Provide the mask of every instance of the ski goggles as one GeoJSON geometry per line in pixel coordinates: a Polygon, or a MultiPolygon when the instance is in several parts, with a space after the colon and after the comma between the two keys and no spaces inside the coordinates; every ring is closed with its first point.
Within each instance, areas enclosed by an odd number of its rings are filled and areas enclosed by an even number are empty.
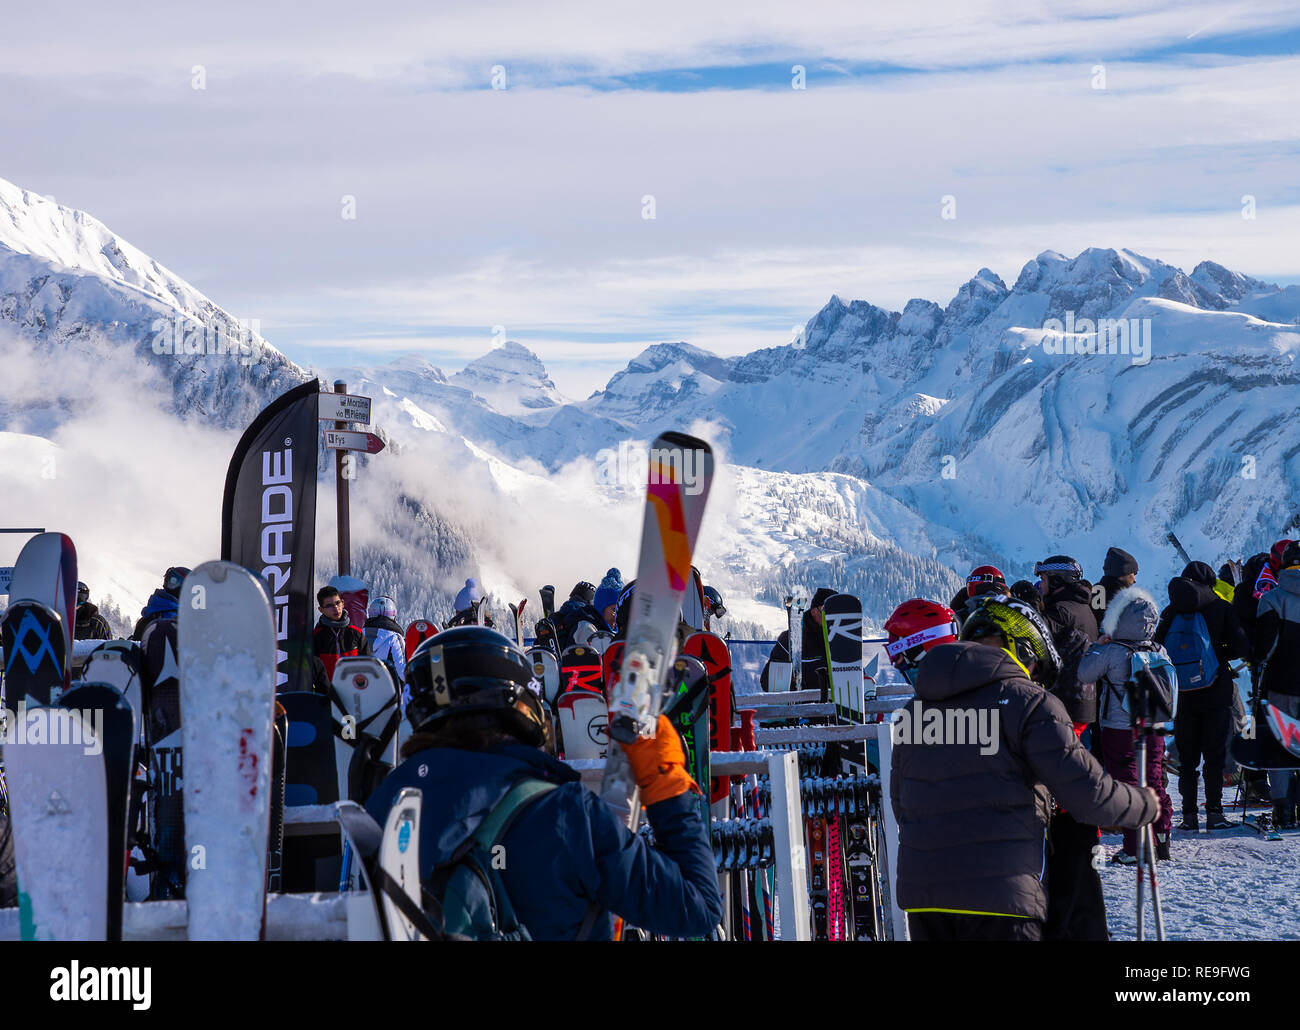
{"type": "Polygon", "coordinates": [[[902,656],[916,647],[940,639],[958,639],[960,632],[960,626],[954,621],[944,625],[937,625],[917,632],[886,645],[886,653],[892,660],[902,656]]]}

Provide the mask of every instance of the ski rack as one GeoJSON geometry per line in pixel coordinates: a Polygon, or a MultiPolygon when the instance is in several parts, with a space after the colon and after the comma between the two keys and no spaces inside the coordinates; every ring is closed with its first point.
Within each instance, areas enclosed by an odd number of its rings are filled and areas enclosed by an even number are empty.
{"type": "MultiPolygon", "coordinates": [[[[909,940],[905,915],[897,904],[897,873],[898,829],[892,805],[889,801],[892,755],[891,723],[887,718],[882,722],[844,725],[812,725],[755,729],[755,742],[758,746],[876,740],[879,751],[881,794],[881,809],[886,837],[887,867],[895,941],[909,940]]],[[[734,711],[754,710],[756,722],[783,721],[791,719],[825,717],[835,714],[835,705],[822,703],[820,690],[782,691],[735,697],[734,711]]],[[[905,706],[914,695],[909,685],[881,685],[877,691],[877,699],[865,705],[865,714],[884,716],[905,706]]],[[[802,840],[802,826],[795,837],[802,840]]]]}
{"type": "MultiPolygon", "coordinates": [[[[807,880],[806,854],[803,845],[803,820],[797,754],[793,751],[758,750],[746,752],[712,752],[710,756],[710,774],[716,776],[747,775],[768,775],[771,785],[771,820],[773,828],[777,891],[776,896],[781,922],[781,939],[811,941],[811,917],[807,892],[804,886],[807,880]]],[[[605,764],[605,759],[570,760],[566,764],[579,773],[588,788],[598,793],[605,764]]]]}

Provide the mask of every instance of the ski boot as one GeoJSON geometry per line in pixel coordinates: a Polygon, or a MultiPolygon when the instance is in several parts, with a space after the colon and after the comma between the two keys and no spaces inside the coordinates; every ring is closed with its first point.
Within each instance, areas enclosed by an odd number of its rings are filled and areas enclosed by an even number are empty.
{"type": "Polygon", "coordinates": [[[1222,811],[1215,810],[1213,811],[1207,810],[1206,827],[1206,831],[1225,829],[1233,827],[1237,824],[1227,819],[1224,815],[1222,811]]]}
{"type": "Polygon", "coordinates": [[[1154,833],[1156,861],[1171,861],[1170,846],[1170,835],[1167,833],[1154,833]]]}

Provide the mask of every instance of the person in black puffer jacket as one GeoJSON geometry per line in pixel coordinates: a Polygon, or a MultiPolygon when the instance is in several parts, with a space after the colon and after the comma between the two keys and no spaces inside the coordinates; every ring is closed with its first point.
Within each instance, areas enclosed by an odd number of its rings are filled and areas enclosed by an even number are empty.
{"type": "MultiPolygon", "coordinates": [[[[1218,667],[1212,684],[1189,690],[1180,670],[1178,708],[1175,720],[1175,740],[1179,754],[1179,790],[1182,800],[1182,830],[1198,830],[1198,767],[1204,759],[1204,785],[1206,801],[1206,830],[1221,829],[1233,825],[1222,814],[1223,777],[1231,722],[1235,674],[1230,666],[1231,660],[1250,656],[1250,645],[1233,605],[1219,597],[1213,590],[1217,577],[1208,563],[1193,561],[1167,585],[1170,603],[1162,612],[1153,640],[1163,648],[1177,616],[1202,615],[1218,667]]],[[[1178,650],[1165,647],[1176,666],[1181,664],[1178,650]]]]}
{"type": "Polygon", "coordinates": [[[897,903],[908,912],[912,939],[1041,939],[1049,908],[1044,876],[1048,857],[1047,829],[1053,795],[1082,821],[1137,828],[1159,815],[1159,802],[1153,790],[1143,791],[1112,779],[1079,743],[1063,705],[1030,677],[1049,685],[1055,673],[1056,652],[1037,629],[1025,630],[1030,609],[1016,601],[1003,602],[1013,613],[973,613],[962,631],[976,639],[932,647],[918,670],[915,707],[959,715],[974,716],[997,729],[992,749],[975,742],[909,743],[899,722],[894,727],[891,800],[899,828],[897,903]]]}
{"type": "Polygon", "coordinates": [[[107,640],[112,639],[113,634],[106,620],[99,612],[98,607],[90,602],[88,586],[83,582],[77,582],[77,604],[74,625],[74,639],[79,640],[93,639],[98,640],[107,640]]]}
{"type": "Polygon", "coordinates": [[[1098,620],[1091,607],[1092,587],[1083,577],[1080,562],[1068,556],[1055,554],[1036,564],[1034,572],[1040,577],[1039,583],[1044,602],[1043,613],[1056,639],[1067,637],[1072,628],[1082,632],[1090,642],[1095,642],[1099,635],[1098,620]]]}

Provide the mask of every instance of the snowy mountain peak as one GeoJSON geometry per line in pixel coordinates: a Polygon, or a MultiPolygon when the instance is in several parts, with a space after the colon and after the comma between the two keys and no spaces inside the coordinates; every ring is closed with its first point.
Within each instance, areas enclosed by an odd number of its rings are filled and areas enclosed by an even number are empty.
{"type": "Polygon", "coordinates": [[[385,368],[396,373],[440,384],[445,384],[449,381],[442,371],[427,360],[416,355],[405,355],[391,361],[385,368]]]}
{"type": "Polygon", "coordinates": [[[507,341],[501,346],[471,362],[447,380],[451,384],[468,390],[484,399],[492,408],[503,414],[518,414],[560,406],[566,402],[547,373],[542,361],[529,349],[514,341],[507,341]]]}
{"type": "Polygon", "coordinates": [[[98,276],[139,290],[168,304],[194,313],[210,303],[199,292],[132,245],[116,236],[101,222],[89,215],[0,179],[0,248],[41,261],[60,269],[98,276]]]}

